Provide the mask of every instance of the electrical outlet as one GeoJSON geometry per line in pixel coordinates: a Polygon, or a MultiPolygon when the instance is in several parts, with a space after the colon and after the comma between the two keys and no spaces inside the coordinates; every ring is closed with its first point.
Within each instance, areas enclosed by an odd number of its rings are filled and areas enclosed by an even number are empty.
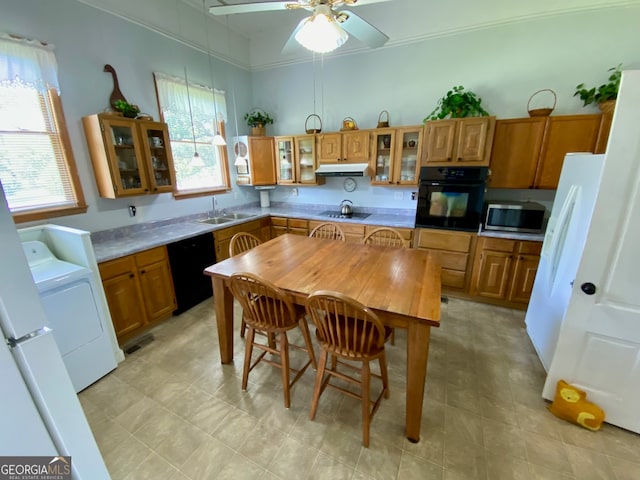
{"type": "Polygon", "coordinates": [[[292,188],[291,191],[291,195],[294,196],[298,196],[298,188],[292,188]]]}
{"type": "Polygon", "coordinates": [[[417,192],[413,191],[415,192],[411,192],[411,200],[416,200],[417,198],[417,192]]]}
{"type": "Polygon", "coordinates": [[[403,198],[403,192],[399,191],[401,192],[394,192],[394,199],[397,200],[402,200],[403,198]]]}
{"type": "Polygon", "coordinates": [[[129,205],[128,208],[129,212],[129,216],[131,217],[135,217],[137,210],[135,206],[133,205],[129,205]]]}

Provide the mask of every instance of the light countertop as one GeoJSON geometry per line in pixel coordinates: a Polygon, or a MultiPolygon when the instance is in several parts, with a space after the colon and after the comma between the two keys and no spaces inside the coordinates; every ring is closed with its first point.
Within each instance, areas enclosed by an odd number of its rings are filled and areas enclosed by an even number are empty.
{"type": "MultiPolygon", "coordinates": [[[[355,212],[370,213],[367,218],[335,218],[320,214],[327,210],[339,210],[334,206],[299,205],[293,206],[282,204],[264,208],[254,205],[229,209],[227,213],[238,212],[255,215],[251,218],[234,220],[217,225],[198,222],[206,218],[206,214],[201,214],[155,221],[92,233],[91,237],[97,261],[102,262],[199,235],[211,232],[269,216],[327,221],[338,223],[354,223],[402,228],[415,228],[415,214],[412,210],[396,209],[356,209],[355,212]]],[[[518,240],[539,241],[544,240],[544,234],[532,234],[509,232],[500,232],[480,230],[477,235],[518,240]]]]}
{"type": "Polygon", "coordinates": [[[234,220],[217,225],[197,222],[206,218],[206,214],[175,218],[156,221],[92,233],[92,241],[96,258],[98,263],[128,255],[202,234],[215,231],[269,216],[328,221],[339,223],[355,223],[404,228],[414,228],[415,220],[415,215],[412,211],[393,209],[372,209],[365,211],[358,208],[357,212],[370,213],[368,217],[363,219],[355,218],[344,219],[328,217],[319,213],[328,210],[337,210],[337,206],[319,209],[316,205],[310,206],[274,206],[267,208],[253,206],[230,209],[226,212],[239,212],[256,216],[246,219],[234,220]]]}

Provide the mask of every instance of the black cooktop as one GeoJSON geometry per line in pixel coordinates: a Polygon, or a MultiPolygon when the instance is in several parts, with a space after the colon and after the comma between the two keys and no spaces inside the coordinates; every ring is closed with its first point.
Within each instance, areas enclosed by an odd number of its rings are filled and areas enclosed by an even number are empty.
{"type": "Polygon", "coordinates": [[[320,213],[321,216],[325,216],[333,218],[337,218],[346,219],[351,218],[362,219],[366,218],[371,214],[365,213],[361,213],[355,212],[350,215],[345,215],[338,211],[324,211],[320,213]]]}

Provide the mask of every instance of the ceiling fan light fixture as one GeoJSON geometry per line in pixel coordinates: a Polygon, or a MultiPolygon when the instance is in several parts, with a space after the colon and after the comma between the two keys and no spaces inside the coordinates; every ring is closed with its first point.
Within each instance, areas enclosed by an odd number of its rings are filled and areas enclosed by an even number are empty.
{"type": "Polygon", "coordinates": [[[319,8],[312,16],[305,20],[303,25],[295,35],[295,40],[308,50],[319,53],[325,53],[333,51],[343,45],[349,37],[346,31],[337,23],[330,10],[322,11],[319,8]]]}

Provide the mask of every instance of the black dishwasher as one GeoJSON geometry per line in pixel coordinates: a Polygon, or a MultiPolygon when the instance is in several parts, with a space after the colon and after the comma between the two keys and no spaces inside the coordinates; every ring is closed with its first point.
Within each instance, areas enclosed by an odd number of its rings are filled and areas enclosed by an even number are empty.
{"type": "Polygon", "coordinates": [[[174,315],[180,314],[213,295],[211,278],[202,274],[205,268],[215,263],[214,237],[212,233],[207,233],[168,244],[167,248],[178,309],[174,311],[174,315]]]}

